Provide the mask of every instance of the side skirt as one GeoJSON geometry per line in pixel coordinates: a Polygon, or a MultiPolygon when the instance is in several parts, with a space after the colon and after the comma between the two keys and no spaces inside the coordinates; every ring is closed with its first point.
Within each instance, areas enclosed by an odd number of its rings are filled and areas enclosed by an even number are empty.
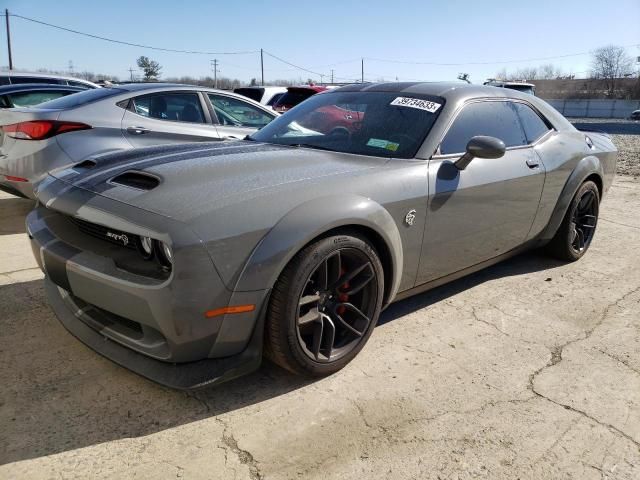
{"type": "Polygon", "coordinates": [[[508,259],[540,245],[539,239],[533,239],[524,244],[498,256],[466,268],[447,275],[416,286],[410,289],[399,292],[390,304],[430,290],[463,277],[479,271],[508,259]]]}

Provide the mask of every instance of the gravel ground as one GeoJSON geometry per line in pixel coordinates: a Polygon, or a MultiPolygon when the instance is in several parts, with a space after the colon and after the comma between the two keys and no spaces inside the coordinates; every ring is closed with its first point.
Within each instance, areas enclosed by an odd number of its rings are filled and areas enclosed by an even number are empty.
{"type": "Polygon", "coordinates": [[[575,119],[570,119],[573,124],[583,129],[591,129],[604,132],[610,134],[619,151],[617,171],[618,175],[626,175],[631,176],[635,179],[640,178],[640,122],[618,119],[575,119]]]}

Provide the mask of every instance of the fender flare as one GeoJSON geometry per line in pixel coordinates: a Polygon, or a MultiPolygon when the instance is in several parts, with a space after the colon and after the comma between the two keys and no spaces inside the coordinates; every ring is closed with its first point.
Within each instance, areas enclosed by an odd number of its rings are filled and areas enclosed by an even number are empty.
{"type": "Polygon", "coordinates": [[[385,277],[391,279],[384,303],[389,303],[396,295],[402,274],[403,254],[401,238],[396,223],[386,209],[371,199],[355,194],[343,195],[317,198],[306,202],[289,211],[263,238],[251,254],[240,275],[234,291],[250,291],[272,288],[282,271],[292,258],[307,244],[324,233],[340,227],[359,226],[374,230],[386,245],[390,258],[391,272],[386,272],[385,277]]]}
{"type": "Polygon", "coordinates": [[[564,185],[550,219],[546,227],[540,236],[540,240],[545,241],[551,240],[555,235],[563,220],[577,190],[588,177],[595,174],[599,177],[602,186],[604,174],[600,160],[594,156],[588,156],[581,159],[571,173],[564,185]]]}

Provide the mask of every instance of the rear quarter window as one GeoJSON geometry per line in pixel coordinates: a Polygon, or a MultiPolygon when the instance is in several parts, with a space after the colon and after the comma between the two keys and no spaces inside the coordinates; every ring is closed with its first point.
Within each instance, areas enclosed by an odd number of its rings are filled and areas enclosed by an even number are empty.
{"type": "Polygon", "coordinates": [[[521,103],[514,103],[515,107],[522,123],[528,142],[534,143],[551,129],[548,125],[532,108],[525,104],[521,103]]]}

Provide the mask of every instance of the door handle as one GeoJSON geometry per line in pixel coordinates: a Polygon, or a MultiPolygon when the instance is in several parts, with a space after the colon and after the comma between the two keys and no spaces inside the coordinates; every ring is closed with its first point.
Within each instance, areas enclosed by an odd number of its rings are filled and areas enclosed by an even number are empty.
{"type": "Polygon", "coordinates": [[[526,160],[526,163],[529,168],[534,169],[539,168],[540,163],[539,162],[538,160],[533,158],[530,158],[526,160]]]}
{"type": "Polygon", "coordinates": [[[135,126],[131,126],[126,129],[129,134],[137,135],[141,135],[150,132],[150,130],[144,127],[135,126]]]}

